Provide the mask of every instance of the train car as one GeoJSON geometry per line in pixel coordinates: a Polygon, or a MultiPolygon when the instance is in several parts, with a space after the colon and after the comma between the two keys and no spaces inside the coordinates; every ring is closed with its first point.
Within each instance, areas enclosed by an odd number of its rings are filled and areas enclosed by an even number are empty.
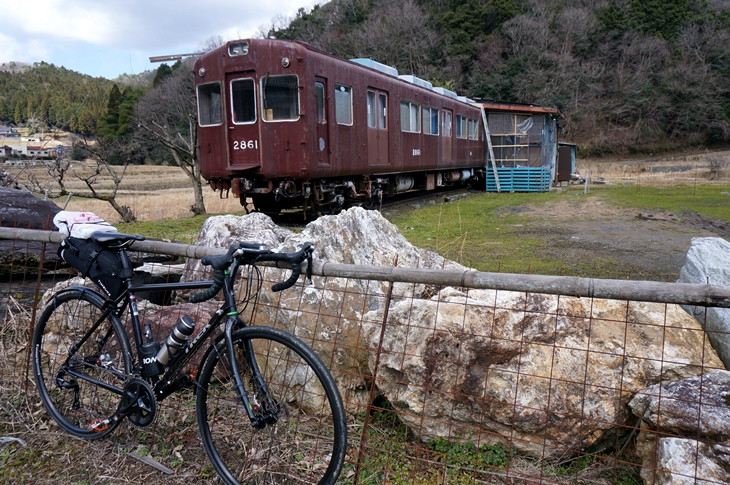
{"type": "Polygon", "coordinates": [[[484,138],[480,109],[451,92],[411,76],[398,76],[397,70],[367,59],[349,61],[328,55],[302,42],[261,39],[232,41],[199,57],[193,65],[198,109],[198,142],[201,173],[214,190],[232,191],[246,208],[249,198],[257,210],[273,214],[284,208],[298,207],[317,213],[335,212],[351,205],[377,207],[385,197],[412,190],[432,190],[449,184],[466,183],[484,176],[484,138]]]}

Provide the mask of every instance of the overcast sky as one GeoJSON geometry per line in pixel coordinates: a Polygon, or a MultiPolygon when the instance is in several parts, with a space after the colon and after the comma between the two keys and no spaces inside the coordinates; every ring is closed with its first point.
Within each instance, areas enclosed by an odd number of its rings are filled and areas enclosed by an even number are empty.
{"type": "Polygon", "coordinates": [[[210,39],[220,36],[224,41],[255,36],[261,27],[268,29],[276,17],[293,18],[299,8],[311,9],[314,4],[327,2],[320,0],[51,0],[0,0],[0,63],[12,61],[30,63],[43,61],[85,74],[112,79],[123,73],[135,74],[151,69],[156,69],[158,65],[148,63],[149,56],[196,52],[210,39]]]}

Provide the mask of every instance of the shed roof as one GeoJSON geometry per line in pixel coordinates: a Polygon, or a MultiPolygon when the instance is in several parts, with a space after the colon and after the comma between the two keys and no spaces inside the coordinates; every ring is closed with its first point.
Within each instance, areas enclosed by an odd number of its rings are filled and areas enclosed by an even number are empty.
{"type": "Polygon", "coordinates": [[[479,101],[478,104],[482,105],[487,111],[509,111],[513,112],[536,113],[554,114],[559,116],[563,115],[557,107],[552,107],[528,104],[503,102],[497,101],[479,101]]]}

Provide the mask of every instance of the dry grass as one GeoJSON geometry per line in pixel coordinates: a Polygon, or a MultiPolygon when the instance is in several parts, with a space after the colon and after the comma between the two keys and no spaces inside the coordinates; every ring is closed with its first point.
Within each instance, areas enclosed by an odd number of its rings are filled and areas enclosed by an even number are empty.
{"type": "Polygon", "coordinates": [[[127,424],[122,425],[109,439],[98,441],[87,441],[75,438],[61,431],[46,414],[35,389],[29,362],[28,346],[32,313],[30,303],[10,296],[0,300],[0,421],[0,483],[23,483],[46,484],[69,483],[82,484],[89,483],[142,483],[152,480],[156,483],[168,484],[187,483],[214,483],[215,475],[197,435],[193,395],[187,391],[169,397],[161,408],[157,419],[150,428],[136,429],[127,424]],[[150,465],[142,462],[135,456],[153,460],[172,470],[173,474],[167,475],[150,465]]]}
{"type": "MultiPolygon", "coordinates": [[[[583,177],[589,174],[592,182],[603,182],[613,184],[633,184],[662,186],[716,183],[727,183],[730,179],[730,151],[693,153],[630,160],[590,159],[578,159],[576,169],[583,177]],[[711,180],[711,173],[715,178],[711,180]]],[[[190,209],[194,201],[190,182],[180,168],[173,166],[129,166],[117,195],[118,202],[131,208],[139,221],[186,218],[192,215],[190,209]]],[[[55,203],[70,210],[90,210],[114,224],[121,219],[108,202],[87,198],[73,197],[68,201],[64,198],[53,199],[55,203]]],[[[211,214],[234,213],[244,212],[239,200],[231,194],[228,198],[221,198],[221,192],[215,192],[206,185],[203,189],[206,211],[211,214]]],[[[31,177],[39,181],[52,192],[56,187],[43,164],[27,168],[12,168],[6,169],[23,183],[31,177]]],[[[81,178],[90,174],[93,166],[90,162],[77,162],[65,178],[66,187],[72,192],[81,193],[89,192],[81,178]]],[[[108,194],[112,186],[111,177],[99,177],[95,185],[101,193],[108,194]]],[[[113,167],[118,171],[121,167],[113,167]]]]}
{"type": "Polygon", "coordinates": [[[576,168],[583,178],[590,174],[590,178],[594,182],[601,179],[607,183],[616,184],[630,184],[661,186],[726,183],[730,180],[730,151],[690,153],[671,156],[662,156],[630,160],[592,159],[578,159],[576,168]]]}
{"type": "MultiPolygon", "coordinates": [[[[164,219],[179,219],[193,216],[189,208],[193,205],[194,199],[191,189],[185,188],[160,189],[152,192],[138,191],[122,193],[118,198],[118,203],[132,207],[138,220],[143,221],[150,221],[164,219]]],[[[91,211],[113,224],[121,219],[108,202],[92,199],[72,198],[66,207],[69,210],[84,210],[91,211]]],[[[233,213],[242,213],[244,210],[237,198],[232,196],[227,199],[222,199],[209,188],[204,188],[204,198],[206,210],[210,214],[233,213]]]]}
{"type": "MultiPolygon", "coordinates": [[[[164,219],[176,219],[190,217],[194,198],[189,180],[180,168],[171,166],[145,166],[130,166],[124,175],[120,188],[117,193],[117,202],[121,205],[130,206],[139,221],[148,221],[164,219]]],[[[121,219],[108,202],[91,198],[73,197],[69,200],[65,197],[52,199],[58,205],[69,210],[83,210],[93,212],[112,223],[121,219]]],[[[229,213],[240,213],[244,211],[238,199],[231,194],[228,198],[221,198],[220,192],[215,192],[206,185],[202,188],[207,212],[212,214],[229,213]]],[[[6,170],[23,183],[27,183],[30,178],[37,180],[52,193],[57,192],[58,186],[53,181],[44,165],[41,164],[26,168],[11,168],[6,170]]],[[[65,186],[73,193],[90,193],[82,179],[92,173],[93,164],[76,162],[72,170],[65,176],[65,186]]],[[[101,176],[94,185],[98,192],[105,195],[110,193],[113,186],[110,176],[101,176]]],[[[121,167],[112,167],[116,171],[121,171],[121,167]]]]}

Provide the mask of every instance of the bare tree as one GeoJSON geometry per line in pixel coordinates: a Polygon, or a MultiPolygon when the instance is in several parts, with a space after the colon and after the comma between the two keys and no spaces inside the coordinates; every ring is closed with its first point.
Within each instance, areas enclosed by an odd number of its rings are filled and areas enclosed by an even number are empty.
{"type": "Polygon", "coordinates": [[[730,166],[730,157],[724,156],[721,154],[718,153],[708,156],[709,171],[708,176],[708,180],[717,180],[721,178],[721,174],[730,166]]]}
{"type": "MultiPolygon", "coordinates": [[[[350,51],[338,53],[345,56],[352,55],[368,57],[397,67],[404,72],[425,76],[431,51],[437,47],[437,35],[429,25],[428,17],[422,8],[412,0],[385,2],[378,11],[369,17],[343,41],[342,39],[330,39],[329,45],[325,46],[326,50],[334,52],[345,47],[350,51]],[[397,42],[382,41],[384,39],[398,39],[397,42]]],[[[358,2],[354,1],[343,5],[354,9],[358,2]]]]}
{"type": "Polygon", "coordinates": [[[132,208],[117,202],[117,195],[128,166],[143,162],[143,154],[138,145],[127,140],[109,140],[101,139],[93,143],[85,139],[76,148],[81,151],[89,163],[74,165],[70,158],[70,154],[42,162],[49,177],[41,181],[30,168],[40,162],[36,159],[29,160],[21,172],[8,181],[5,185],[13,184],[52,199],[68,196],[101,200],[109,203],[118,214],[123,222],[133,222],[137,220],[132,208]],[[87,190],[73,190],[68,183],[69,174],[83,183],[87,190]]]}
{"type": "Polygon", "coordinates": [[[156,146],[163,147],[172,162],[179,166],[188,177],[193,188],[194,202],[190,209],[196,215],[206,213],[202,191],[203,183],[197,149],[197,116],[193,84],[191,60],[187,59],[166,80],[148,92],[139,100],[136,111],[135,133],[137,138],[148,146],[153,153],[156,146]]]}
{"type": "Polygon", "coordinates": [[[96,199],[108,202],[120,216],[123,222],[133,222],[137,220],[132,208],[128,206],[120,204],[116,199],[119,188],[129,165],[141,161],[141,152],[138,145],[125,141],[111,141],[100,139],[96,144],[92,146],[85,142],[85,149],[93,163],[91,173],[81,173],[74,170],[74,175],[85,183],[89,193],[79,192],[73,194],[76,196],[96,199]],[[111,188],[107,190],[101,189],[99,182],[101,177],[108,177],[111,181],[111,188]],[[120,164],[118,169],[112,167],[113,160],[120,164]]]}

